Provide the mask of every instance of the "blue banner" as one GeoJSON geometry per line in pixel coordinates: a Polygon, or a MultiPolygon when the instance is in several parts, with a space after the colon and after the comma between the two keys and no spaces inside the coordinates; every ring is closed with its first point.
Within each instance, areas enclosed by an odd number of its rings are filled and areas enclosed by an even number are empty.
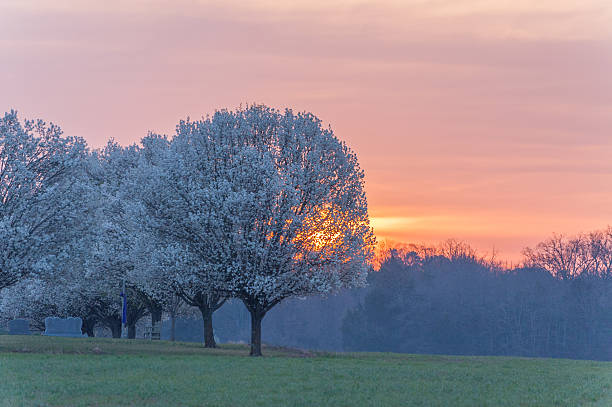
{"type": "Polygon", "coordinates": [[[122,291],[121,296],[123,298],[122,317],[122,323],[123,325],[127,324],[127,297],[124,291],[123,293],[122,291]]]}

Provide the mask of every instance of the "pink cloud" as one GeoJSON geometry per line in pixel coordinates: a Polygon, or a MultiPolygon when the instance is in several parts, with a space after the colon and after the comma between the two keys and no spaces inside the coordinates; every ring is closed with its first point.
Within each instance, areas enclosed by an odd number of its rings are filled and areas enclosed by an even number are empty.
{"type": "Polygon", "coordinates": [[[608,159],[612,150],[612,36],[610,6],[604,0],[539,2],[513,1],[366,2],[343,1],[332,7],[322,2],[296,2],[281,7],[274,2],[247,3],[195,2],[7,2],[0,6],[0,109],[16,108],[27,117],[40,117],[58,122],[69,133],[83,136],[96,147],[112,136],[123,143],[135,142],[149,130],[171,133],[179,118],[198,117],[218,109],[253,101],[311,111],[318,115],[357,151],[366,173],[371,212],[376,217],[425,219],[417,226],[407,224],[380,230],[397,239],[442,239],[463,236],[486,248],[495,244],[504,256],[517,257],[521,246],[530,245],[554,231],[571,233],[607,225],[612,217],[612,165],[608,159]]]}

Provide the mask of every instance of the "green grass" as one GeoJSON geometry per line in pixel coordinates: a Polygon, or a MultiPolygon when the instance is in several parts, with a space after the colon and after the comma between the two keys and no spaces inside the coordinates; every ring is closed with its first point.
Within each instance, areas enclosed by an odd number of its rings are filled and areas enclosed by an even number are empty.
{"type": "Polygon", "coordinates": [[[461,357],[375,353],[351,354],[310,353],[280,348],[264,348],[265,358],[247,358],[248,348],[242,345],[225,345],[215,350],[207,350],[196,344],[102,339],[79,339],[1,335],[0,340],[0,406],[336,406],[612,406],[612,363],[583,361],[494,357],[461,357]]]}

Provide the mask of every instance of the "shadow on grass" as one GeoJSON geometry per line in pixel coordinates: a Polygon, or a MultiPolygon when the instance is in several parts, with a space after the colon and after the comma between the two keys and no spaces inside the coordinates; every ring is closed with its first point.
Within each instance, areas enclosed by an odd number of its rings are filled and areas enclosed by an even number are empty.
{"type": "MultiPolygon", "coordinates": [[[[249,356],[249,346],[242,344],[222,344],[213,349],[205,348],[203,344],[187,342],[155,341],[135,339],[128,340],[124,339],[100,338],[74,338],[52,337],[33,335],[29,336],[19,335],[0,335],[0,352],[46,354],[89,354],[112,355],[204,355],[235,356],[249,356]]],[[[263,345],[263,352],[265,357],[286,357],[299,358],[320,356],[320,353],[276,346],[269,346],[263,345]]]]}

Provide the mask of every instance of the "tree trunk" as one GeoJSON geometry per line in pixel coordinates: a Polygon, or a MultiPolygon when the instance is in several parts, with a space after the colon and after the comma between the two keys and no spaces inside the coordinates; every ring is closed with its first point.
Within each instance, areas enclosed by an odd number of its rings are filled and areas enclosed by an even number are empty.
{"type": "Polygon", "coordinates": [[[94,327],[92,326],[87,326],[84,333],[87,334],[88,337],[95,337],[94,327]]]}
{"type": "Polygon", "coordinates": [[[135,339],[136,337],[136,324],[134,323],[132,324],[128,324],[128,339],[135,339]]]}
{"type": "Polygon", "coordinates": [[[161,332],[161,323],[163,310],[160,304],[154,301],[150,301],[148,307],[149,311],[151,315],[151,322],[152,328],[159,327],[159,328],[161,332]]]}
{"type": "Polygon", "coordinates": [[[212,316],[214,311],[210,307],[206,306],[199,307],[202,314],[203,319],[203,323],[204,343],[205,348],[216,348],[216,345],[214,337],[214,332],[212,316]]]}
{"type": "Polygon", "coordinates": [[[278,304],[282,300],[278,299],[270,303],[262,303],[257,300],[257,298],[244,296],[241,300],[249,312],[251,317],[251,333],[250,356],[262,356],[261,348],[262,344],[261,339],[261,327],[262,321],[268,311],[278,304]]]}
{"type": "Polygon", "coordinates": [[[251,335],[250,352],[250,356],[262,356],[261,347],[261,324],[265,313],[254,311],[249,310],[251,317],[251,335]]]}
{"type": "Polygon", "coordinates": [[[212,319],[213,313],[225,303],[226,299],[218,294],[211,293],[204,291],[200,291],[193,295],[190,295],[182,290],[179,294],[184,301],[188,304],[199,308],[203,317],[204,345],[207,348],[215,348],[216,346],[214,336],[213,321],[212,319]]]}
{"type": "Polygon", "coordinates": [[[171,315],[171,323],[170,336],[170,340],[174,342],[175,340],[175,315],[173,312],[171,315]]]}
{"type": "Polygon", "coordinates": [[[115,338],[121,338],[121,327],[122,329],[121,319],[117,318],[116,321],[112,321],[109,325],[110,330],[111,328],[112,337],[115,338]]]}
{"type": "Polygon", "coordinates": [[[143,293],[138,291],[134,289],[130,289],[128,294],[127,311],[126,315],[127,319],[127,335],[128,339],[135,339],[136,331],[136,325],[139,320],[145,316],[148,310],[146,302],[146,298],[143,293]]]}
{"type": "Polygon", "coordinates": [[[81,330],[83,334],[87,334],[89,338],[90,337],[94,337],[95,336],[94,331],[95,323],[94,319],[84,318],[81,330]]]}

